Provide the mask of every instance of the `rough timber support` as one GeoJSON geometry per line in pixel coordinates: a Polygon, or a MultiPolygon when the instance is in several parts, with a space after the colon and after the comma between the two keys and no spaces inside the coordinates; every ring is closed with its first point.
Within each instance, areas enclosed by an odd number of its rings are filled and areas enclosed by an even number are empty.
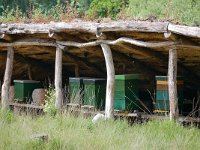
{"type": "Polygon", "coordinates": [[[11,81],[12,74],[13,68],[14,52],[14,51],[13,47],[8,47],[7,50],[7,56],[6,67],[4,76],[4,80],[3,82],[1,96],[2,104],[2,108],[4,109],[8,109],[9,105],[9,92],[11,81]]]}
{"type": "Polygon", "coordinates": [[[112,54],[111,50],[109,46],[105,44],[101,44],[101,45],[105,59],[107,72],[107,79],[106,96],[105,112],[105,116],[108,120],[109,119],[114,117],[114,93],[115,77],[115,72],[113,60],[112,54]]]}
{"type": "Polygon", "coordinates": [[[169,55],[168,72],[168,88],[169,94],[170,110],[170,120],[177,120],[179,116],[178,104],[177,91],[177,81],[176,83],[177,79],[177,52],[175,48],[174,49],[170,49],[169,51],[169,55]]]}
{"type": "Polygon", "coordinates": [[[56,50],[55,66],[55,87],[56,97],[55,106],[59,111],[62,107],[63,100],[62,89],[62,49],[58,46],[57,45],[56,50]]]}

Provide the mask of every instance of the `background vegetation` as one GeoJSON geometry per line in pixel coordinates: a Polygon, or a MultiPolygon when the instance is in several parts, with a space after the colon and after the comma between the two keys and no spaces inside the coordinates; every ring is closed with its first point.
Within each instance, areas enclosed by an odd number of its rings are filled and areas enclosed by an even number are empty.
{"type": "Polygon", "coordinates": [[[87,150],[94,150],[92,149],[101,150],[106,150],[104,149],[113,150],[141,149],[164,150],[172,149],[181,150],[196,150],[200,148],[200,144],[199,140],[200,134],[200,130],[191,126],[186,128],[177,123],[171,122],[167,120],[161,121],[154,121],[141,125],[141,124],[130,126],[127,122],[123,120],[111,121],[100,122],[96,124],[92,124],[91,119],[85,119],[80,117],[76,118],[71,116],[65,115],[61,116],[61,115],[52,117],[48,116],[41,116],[36,118],[32,118],[29,116],[13,116],[13,114],[9,112],[2,112],[0,109],[0,150],[8,150],[12,149],[19,150],[62,150],[78,150],[87,150]],[[48,134],[48,141],[44,141],[36,139],[31,139],[32,134],[48,134]]]}
{"type": "Polygon", "coordinates": [[[50,20],[59,21],[69,21],[76,18],[88,19],[92,20],[98,18],[109,17],[113,19],[136,19],[145,20],[151,18],[155,20],[168,20],[172,22],[183,24],[199,26],[200,24],[200,1],[198,0],[142,0],[41,0],[0,0],[0,22],[13,22],[26,21],[41,22],[52,21],[50,20]]]}

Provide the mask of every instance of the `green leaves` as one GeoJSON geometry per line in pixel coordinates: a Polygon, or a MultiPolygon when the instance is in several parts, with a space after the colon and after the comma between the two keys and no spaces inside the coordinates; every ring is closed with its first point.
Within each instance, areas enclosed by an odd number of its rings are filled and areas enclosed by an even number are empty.
{"type": "Polygon", "coordinates": [[[115,19],[118,13],[120,12],[121,8],[121,0],[93,0],[90,5],[90,9],[87,12],[87,13],[89,16],[98,17],[110,17],[114,19],[115,19]]]}

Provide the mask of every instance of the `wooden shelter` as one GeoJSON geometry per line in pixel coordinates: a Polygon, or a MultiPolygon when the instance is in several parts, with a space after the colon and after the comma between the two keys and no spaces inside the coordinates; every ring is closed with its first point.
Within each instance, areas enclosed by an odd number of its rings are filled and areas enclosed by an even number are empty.
{"type": "MultiPolygon", "coordinates": [[[[106,112],[108,118],[112,117],[112,103],[113,99],[114,75],[117,74],[140,73],[142,76],[141,88],[150,90],[154,89],[154,81],[155,75],[169,75],[170,91],[171,99],[176,100],[176,85],[174,81],[176,74],[181,75],[185,77],[186,87],[198,90],[200,87],[200,27],[191,27],[179,25],[175,25],[168,22],[127,21],[122,21],[102,22],[98,23],[92,22],[86,22],[78,20],[68,23],[62,22],[52,22],[48,24],[0,24],[0,77],[2,81],[5,73],[3,90],[7,91],[11,81],[11,73],[12,79],[19,78],[43,80],[49,77],[54,77],[54,69],[55,71],[55,83],[57,98],[56,106],[60,109],[62,99],[58,98],[61,95],[62,81],[66,80],[68,76],[85,76],[106,77],[107,71],[107,84],[106,107],[106,112]],[[12,57],[10,57],[14,52],[13,73],[12,70],[12,57]],[[6,62],[6,55],[7,57],[7,65],[6,62]],[[168,61],[170,65],[168,68],[168,61]],[[6,66],[6,71],[4,71],[6,66]]],[[[170,105],[177,105],[175,103],[170,105]]],[[[172,107],[174,111],[176,109],[172,107]]]]}

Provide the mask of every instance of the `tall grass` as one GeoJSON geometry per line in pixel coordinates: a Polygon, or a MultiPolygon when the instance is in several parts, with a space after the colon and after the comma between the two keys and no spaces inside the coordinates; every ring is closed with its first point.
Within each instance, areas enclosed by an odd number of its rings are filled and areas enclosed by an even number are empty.
{"type": "Polygon", "coordinates": [[[28,116],[13,116],[13,114],[9,112],[0,112],[0,149],[5,150],[9,149],[22,150],[28,149],[43,150],[54,150],[59,149],[63,150],[70,149],[91,150],[95,149],[100,150],[110,149],[108,150],[135,149],[166,149],[195,150],[200,148],[200,144],[199,140],[200,134],[200,130],[193,127],[185,128],[180,125],[176,123],[170,122],[166,120],[160,122],[154,121],[141,125],[142,124],[137,124],[133,126],[129,126],[127,122],[123,120],[112,121],[108,121],[100,122],[96,124],[92,124],[91,119],[85,119],[80,117],[76,118],[71,116],[64,115],[60,116],[56,116],[53,118],[49,116],[41,116],[37,118],[32,118],[28,116]],[[48,141],[40,141],[36,139],[30,139],[31,135],[37,133],[46,133],[49,137],[48,141]]]}

